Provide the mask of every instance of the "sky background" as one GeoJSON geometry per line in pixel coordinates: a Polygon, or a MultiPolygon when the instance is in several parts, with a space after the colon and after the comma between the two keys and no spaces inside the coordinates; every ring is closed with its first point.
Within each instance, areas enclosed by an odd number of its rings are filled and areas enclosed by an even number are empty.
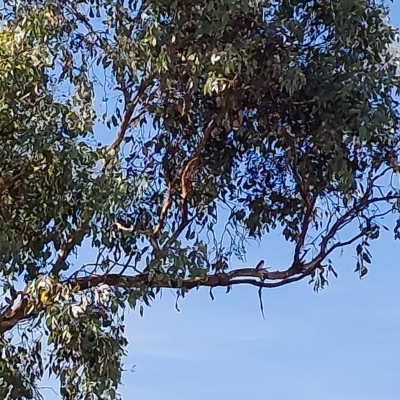
{"type": "MultiPolygon", "coordinates": [[[[400,244],[393,241],[393,234],[383,231],[380,239],[372,244],[373,263],[367,275],[361,281],[354,272],[355,262],[354,252],[350,250],[334,258],[338,279],[332,278],[328,287],[318,294],[304,281],[280,288],[263,291],[265,319],[261,316],[256,288],[236,287],[227,295],[223,289],[214,291],[215,301],[211,300],[207,290],[194,291],[179,302],[180,312],[175,310],[175,292],[165,291],[161,300],[157,299],[150,308],[146,308],[143,319],[133,310],[127,318],[128,356],[125,361],[128,370],[135,365],[134,372],[125,372],[121,392],[124,399],[159,400],[394,400],[400,400],[400,244]]],[[[286,247],[277,233],[260,244],[251,247],[247,258],[249,266],[255,266],[260,259],[265,259],[267,264],[276,269],[286,268],[292,261],[292,247],[286,247]]],[[[396,0],[392,8],[392,23],[400,27],[400,1],[396,0]]],[[[57,399],[53,392],[45,389],[43,393],[47,400],[57,399]]]]}

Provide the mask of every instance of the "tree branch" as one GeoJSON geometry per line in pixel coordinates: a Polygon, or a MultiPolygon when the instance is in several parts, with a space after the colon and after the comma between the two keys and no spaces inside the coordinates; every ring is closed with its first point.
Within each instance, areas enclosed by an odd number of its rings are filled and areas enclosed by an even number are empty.
{"type": "Polygon", "coordinates": [[[186,163],[182,168],[181,181],[181,197],[182,201],[181,210],[181,220],[179,225],[175,232],[171,236],[163,246],[163,250],[168,249],[186,228],[190,222],[188,214],[188,196],[190,192],[191,188],[190,184],[191,182],[191,178],[194,173],[199,165],[201,153],[203,150],[209,138],[212,133],[216,129],[216,124],[213,118],[208,124],[204,132],[204,134],[195,153],[186,163]]]}
{"type": "Polygon", "coordinates": [[[60,271],[64,269],[66,261],[76,245],[80,243],[85,235],[88,233],[90,222],[86,221],[71,234],[67,241],[60,246],[58,259],[53,266],[51,272],[54,275],[58,275],[60,271]]]}
{"type": "Polygon", "coordinates": [[[356,206],[352,208],[337,219],[328,233],[323,239],[321,245],[321,253],[326,253],[326,248],[330,240],[333,239],[336,234],[343,226],[349,222],[348,218],[352,219],[354,215],[355,215],[369,206],[369,205],[384,201],[395,200],[400,199],[400,195],[394,195],[382,197],[375,197],[368,200],[367,197],[370,194],[367,192],[361,199],[356,206]]]}
{"type": "MultiPolygon", "coordinates": [[[[126,108],[124,116],[119,130],[114,141],[109,147],[109,152],[118,150],[121,144],[125,137],[127,131],[134,121],[141,117],[144,113],[144,111],[140,112],[136,117],[132,117],[135,109],[137,105],[141,100],[144,93],[147,87],[148,79],[144,79],[141,84],[133,100],[126,104],[126,108]]],[[[111,162],[111,158],[106,161],[103,167],[103,172],[108,168],[111,162]]]]}
{"type": "Polygon", "coordinates": [[[166,216],[167,213],[172,204],[172,183],[168,182],[167,194],[163,205],[160,213],[159,220],[158,224],[154,227],[152,234],[152,237],[157,237],[162,228],[163,228],[166,216]]]}
{"type": "MultiPolygon", "coordinates": [[[[264,269],[248,268],[237,269],[227,273],[221,273],[205,276],[207,277],[190,277],[182,279],[180,282],[173,282],[170,276],[166,275],[163,279],[155,280],[149,280],[149,273],[142,273],[132,276],[117,274],[92,275],[87,277],[77,278],[64,281],[65,284],[69,284],[73,287],[77,287],[78,291],[82,291],[105,284],[112,287],[136,288],[140,288],[147,285],[152,288],[161,288],[191,289],[201,287],[210,287],[212,288],[246,284],[261,288],[272,288],[282,286],[302,279],[312,272],[312,263],[310,263],[311,268],[306,269],[301,275],[290,269],[283,271],[274,271],[270,272],[264,269]],[[265,282],[267,281],[277,281],[275,282],[265,282]]],[[[34,317],[40,313],[42,307],[34,306],[34,299],[29,299],[26,295],[22,295],[21,300],[15,304],[8,306],[0,317],[0,336],[10,330],[19,323],[34,317]]]]}
{"type": "Polygon", "coordinates": [[[304,245],[309,226],[311,220],[312,212],[313,212],[316,200],[311,201],[310,197],[308,193],[304,193],[304,198],[306,211],[304,215],[301,232],[297,241],[295,249],[294,256],[293,265],[301,265],[301,258],[300,253],[304,245]]]}

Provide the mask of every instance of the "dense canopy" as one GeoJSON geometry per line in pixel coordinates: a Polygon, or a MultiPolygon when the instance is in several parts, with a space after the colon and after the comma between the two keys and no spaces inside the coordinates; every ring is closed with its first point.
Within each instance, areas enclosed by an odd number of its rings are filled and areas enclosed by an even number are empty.
{"type": "Polygon", "coordinates": [[[378,237],[382,226],[400,237],[400,221],[393,227],[385,227],[383,217],[400,211],[398,103],[395,98],[400,81],[393,49],[397,31],[387,23],[388,10],[376,0],[333,1],[329,0],[142,0],[36,0],[5,0],[1,11],[0,46],[0,283],[2,290],[0,316],[0,399],[40,399],[39,383],[46,370],[58,377],[62,399],[116,399],[126,343],[124,332],[124,309],[127,304],[143,313],[143,306],[149,304],[163,288],[175,288],[181,297],[194,287],[231,287],[238,284],[250,284],[260,289],[279,286],[306,278],[319,290],[335,270],[329,256],[344,246],[354,245],[357,257],[356,271],[363,277],[371,260],[370,242],[378,237]],[[271,232],[282,234],[282,239],[293,244],[293,262],[283,271],[245,264],[247,241],[266,239],[271,232]],[[83,251],[91,261],[80,262],[83,251]]]}

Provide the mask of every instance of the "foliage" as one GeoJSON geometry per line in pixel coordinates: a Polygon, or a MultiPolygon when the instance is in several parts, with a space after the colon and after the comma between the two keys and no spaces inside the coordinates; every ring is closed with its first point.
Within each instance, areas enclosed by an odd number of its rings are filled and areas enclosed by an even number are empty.
{"type": "MultiPolygon", "coordinates": [[[[374,0],[335,2],[324,0],[259,1],[255,0],[145,0],[5,1],[1,14],[4,21],[0,30],[0,145],[2,151],[0,185],[0,276],[4,302],[0,316],[1,351],[0,374],[0,397],[6,399],[41,398],[38,386],[45,370],[59,378],[62,399],[116,399],[125,355],[124,310],[126,303],[142,312],[162,288],[175,288],[180,296],[198,286],[214,287],[247,284],[263,289],[309,278],[317,290],[325,285],[329,273],[336,274],[329,256],[336,250],[354,244],[357,256],[356,271],[363,277],[371,261],[370,242],[379,237],[382,216],[398,213],[400,193],[392,177],[399,172],[399,139],[396,91],[399,87],[395,58],[390,51],[397,32],[387,24],[387,9],[374,0]],[[247,240],[260,240],[272,232],[282,232],[283,239],[293,244],[293,263],[284,271],[271,271],[262,267],[234,268],[232,260],[244,260],[247,240]],[[81,265],[72,258],[90,246],[94,261],[81,265]],[[98,142],[106,130],[108,146],[98,142]],[[46,350],[41,350],[44,337],[48,339],[46,350]]],[[[394,228],[395,238],[400,237],[400,218],[394,228]]]]}

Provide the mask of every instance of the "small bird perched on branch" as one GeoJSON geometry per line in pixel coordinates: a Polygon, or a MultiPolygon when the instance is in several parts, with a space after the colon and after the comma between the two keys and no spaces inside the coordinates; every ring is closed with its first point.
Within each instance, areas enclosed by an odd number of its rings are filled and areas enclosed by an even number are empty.
{"type": "Polygon", "coordinates": [[[256,266],[255,269],[259,270],[260,268],[261,270],[264,266],[265,262],[264,260],[260,260],[256,266]]]}

